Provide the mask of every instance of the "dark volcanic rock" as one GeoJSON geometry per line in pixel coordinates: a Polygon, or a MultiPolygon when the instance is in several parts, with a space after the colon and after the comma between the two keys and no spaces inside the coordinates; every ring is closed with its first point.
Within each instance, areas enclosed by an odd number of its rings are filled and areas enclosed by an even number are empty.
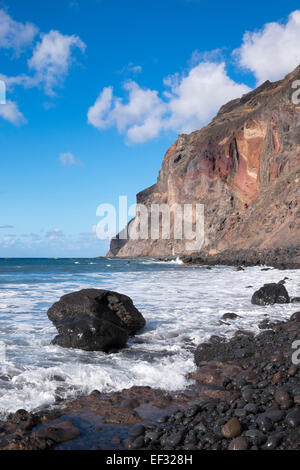
{"type": "Polygon", "coordinates": [[[276,303],[282,304],[291,302],[287,291],[284,285],[280,283],[269,283],[271,284],[266,284],[254,293],[252,298],[251,303],[262,306],[268,305],[272,305],[276,303]]]}
{"type": "Polygon", "coordinates": [[[225,313],[222,317],[222,319],[227,320],[234,320],[238,318],[240,316],[234,313],[225,313]]]}
{"type": "Polygon", "coordinates": [[[119,392],[103,393],[95,391],[88,395],[65,400],[59,404],[60,408],[31,413],[21,410],[7,416],[6,421],[0,421],[0,449],[17,450],[29,450],[81,448],[113,450],[118,449],[146,449],[150,451],[173,450],[265,450],[269,449],[284,450],[300,450],[300,368],[292,363],[292,344],[300,335],[300,322],[292,320],[270,324],[270,329],[254,336],[246,332],[238,331],[233,338],[227,341],[215,336],[203,347],[199,346],[195,355],[199,360],[205,358],[203,362],[199,362],[197,370],[188,378],[196,380],[186,391],[170,393],[148,387],[132,387],[119,392]],[[236,357],[235,351],[245,349],[252,354],[236,357]],[[219,356],[229,362],[215,361],[219,356]],[[86,438],[93,435],[92,441],[86,438]]]}
{"type": "Polygon", "coordinates": [[[248,448],[248,442],[246,438],[244,437],[237,437],[231,442],[228,448],[228,450],[247,450],[248,448]]]}
{"type": "Polygon", "coordinates": [[[300,322],[300,311],[295,312],[293,315],[292,315],[290,319],[291,321],[300,322]]]}
{"type": "Polygon", "coordinates": [[[199,345],[195,353],[195,362],[199,368],[188,377],[195,380],[199,388],[194,389],[195,395],[189,395],[193,402],[181,406],[159,420],[150,433],[146,429],[143,449],[152,450],[251,450],[300,450],[300,370],[292,361],[292,344],[300,332],[300,322],[296,319],[284,322],[269,323],[269,331],[263,331],[257,336],[240,330],[229,341],[213,335],[208,342],[199,345]],[[242,350],[242,354],[235,353],[242,350]],[[156,438],[150,439],[150,435],[156,438]]]}
{"type": "Polygon", "coordinates": [[[112,352],[124,347],[129,336],[133,335],[145,325],[145,321],[142,315],[134,306],[132,301],[128,296],[111,291],[94,289],[87,289],[65,295],[48,310],[48,317],[53,322],[57,329],[59,334],[54,338],[53,343],[65,347],[78,348],[86,350],[98,350],[106,352],[112,352]]]}
{"type": "Polygon", "coordinates": [[[36,437],[40,438],[49,439],[56,443],[66,442],[67,441],[72,440],[80,436],[81,433],[79,429],[75,427],[72,422],[61,422],[55,425],[48,425],[40,428],[36,433],[36,437]]]}

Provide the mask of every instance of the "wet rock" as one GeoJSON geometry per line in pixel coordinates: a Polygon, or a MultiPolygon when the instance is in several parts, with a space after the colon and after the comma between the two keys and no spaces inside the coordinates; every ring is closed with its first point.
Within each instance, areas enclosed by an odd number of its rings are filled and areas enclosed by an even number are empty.
{"type": "Polygon", "coordinates": [[[250,429],[252,430],[249,430],[244,433],[246,437],[247,437],[252,441],[254,445],[260,446],[266,442],[267,437],[260,431],[255,429],[250,429]]]}
{"type": "Polygon", "coordinates": [[[232,440],[228,447],[228,450],[247,450],[248,448],[248,440],[244,437],[240,436],[232,440]]]}
{"type": "Polygon", "coordinates": [[[172,448],[175,447],[182,441],[184,434],[182,431],[178,431],[180,432],[173,433],[166,438],[166,445],[172,448]]]}
{"type": "Polygon", "coordinates": [[[241,348],[234,350],[234,355],[236,359],[241,358],[250,357],[248,356],[252,355],[252,351],[248,348],[241,348]]]}
{"type": "Polygon", "coordinates": [[[284,285],[275,283],[269,283],[271,284],[266,284],[261,288],[253,294],[251,301],[252,304],[263,306],[268,305],[272,305],[276,303],[282,304],[291,302],[287,291],[284,285]]]}
{"type": "Polygon", "coordinates": [[[295,312],[290,318],[290,321],[300,322],[300,311],[295,312]]]}
{"type": "Polygon", "coordinates": [[[285,420],[288,425],[294,427],[296,427],[300,425],[300,409],[296,409],[292,411],[287,415],[285,420]]]}
{"type": "Polygon", "coordinates": [[[277,422],[281,421],[284,417],[284,412],[278,409],[274,409],[266,411],[265,416],[271,420],[273,422],[277,422]]]}
{"type": "Polygon", "coordinates": [[[240,316],[234,313],[225,313],[222,317],[222,319],[227,320],[234,320],[240,317],[240,316]]]}
{"type": "Polygon", "coordinates": [[[133,409],[139,406],[139,404],[138,400],[131,398],[126,398],[126,399],[122,401],[121,406],[122,408],[129,409],[133,409]]]}
{"type": "Polygon", "coordinates": [[[258,408],[259,408],[257,404],[253,403],[247,403],[244,408],[247,413],[248,413],[256,414],[258,412],[258,408]]]}
{"type": "Polygon", "coordinates": [[[46,425],[42,427],[35,433],[36,437],[46,439],[50,439],[56,443],[56,444],[72,440],[80,436],[81,432],[72,422],[66,421],[55,424],[46,425]]]}
{"type": "Polygon", "coordinates": [[[131,299],[125,295],[110,291],[95,289],[85,289],[80,291],[65,295],[48,310],[48,317],[53,322],[57,329],[59,334],[54,338],[53,343],[64,347],[77,348],[87,350],[98,350],[106,352],[112,352],[124,347],[129,336],[134,334],[139,330],[144,327],[145,321],[142,315],[135,307],[131,299]]]}
{"type": "Polygon", "coordinates": [[[21,451],[36,450],[47,450],[51,448],[54,444],[52,440],[48,439],[41,439],[37,437],[25,436],[14,435],[10,435],[0,439],[0,450],[17,450],[21,451]]]}
{"type": "Polygon", "coordinates": [[[224,380],[231,380],[235,378],[242,369],[238,366],[234,365],[223,362],[217,361],[207,361],[209,362],[202,363],[198,370],[194,373],[189,376],[198,382],[208,385],[210,384],[216,385],[220,385],[224,383],[224,380]]]}
{"type": "Polygon", "coordinates": [[[145,432],[145,426],[141,424],[137,424],[131,429],[130,434],[131,437],[137,437],[144,434],[145,432]]]}
{"type": "Polygon", "coordinates": [[[280,383],[284,378],[284,373],[281,371],[277,371],[279,372],[276,372],[272,378],[272,382],[276,384],[280,383]]]}
{"type": "Polygon", "coordinates": [[[288,370],[288,375],[292,377],[295,376],[298,370],[298,368],[296,364],[292,364],[290,368],[288,370]]]}
{"type": "Polygon", "coordinates": [[[279,445],[283,438],[283,434],[282,433],[278,433],[270,436],[269,436],[265,445],[264,448],[268,450],[272,450],[276,449],[279,445]]]}
{"type": "Polygon", "coordinates": [[[144,445],[144,438],[141,436],[139,436],[129,444],[128,449],[130,450],[134,450],[141,449],[144,445]]]}
{"type": "Polygon", "coordinates": [[[289,401],[290,400],[290,396],[289,393],[284,390],[278,390],[275,395],[275,399],[276,403],[281,404],[282,404],[289,401]]]}
{"type": "Polygon", "coordinates": [[[266,433],[270,432],[273,428],[274,426],[271,420],[266,416],[262,416],[262,417],[257,419],[257,422],[261,431],[262,431],[265,433],[266,433]]]}
{"type": "Polygon", "coordinates": [[[37,423],[38,422],[38,418],[30,413],[23,409],[20,409],[10,416],[10,429],[28,431],[32,429],[37,423]]]}

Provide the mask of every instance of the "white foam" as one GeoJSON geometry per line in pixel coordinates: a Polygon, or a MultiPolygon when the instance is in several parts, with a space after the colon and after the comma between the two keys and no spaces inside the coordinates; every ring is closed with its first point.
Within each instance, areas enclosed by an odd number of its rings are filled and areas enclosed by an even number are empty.
{"type": "Polygon", "coordinates": [[[1,374],[11,377],[10,381],[0,380],[0,412],[14,411],[20,408],[31,410],[54,402],[57,392],[62,396],[69,396],[82,392],[118,390],[136,385],[146,385],[171,390],[179,390],[188,385],[187,374],[194,369],[193,352],[197,344],[214,334],[221,334],[228,337],[241,328],[258,332],[258,323],[264,319],[266,313],[271,320],[288,318],[295,309],[293,304],[262,307],[252,305],[250,301],[253,292],[267,282],[277,282],[284,276],[288,277],[286,286],[291,296],[299,295],[299,271],[279,271],[275,269],[262,272],[259,267],[247,268],[243,272],[230,267],[216,267],[208,270],[204,267],[189,267],[161,264],[146,264],[134,261],[129,267],[114,261],[109,271],[105,262],[97,265],[95,273],[83,272],[80,264],[77,272],[57,273],[50,278],[25,275],[16,284],[13,277],[1,275],[0,302],[0,340],[6,344],[6,362],[1,365],[1,374]],[[88,287],[112,289],[129,295],[147,320],[147,325],[144,331],[128,342],[130,347],[114,355],[106,355],[102,353],[63,349],[50,344],[57,331],[49,321],[46,314],[48,307],[66,293],[88,287]],[[228,312],[235,312],[241,317],[228,325],[219,325],[222,315],[228,312]]]}

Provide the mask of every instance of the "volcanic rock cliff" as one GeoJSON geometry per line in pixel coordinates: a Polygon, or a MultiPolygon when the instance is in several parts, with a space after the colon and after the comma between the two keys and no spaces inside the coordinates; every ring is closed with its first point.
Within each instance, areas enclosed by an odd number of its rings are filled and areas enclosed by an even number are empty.
{"type": "MultiPolygon", "coordinates": [[[[300,217],[300,105],[294,104],[292,98],[295,92],[294,81],[300,79],[300,66],[282,80],[274,83],[267,81],[255,90],[223,106],[209,125],[188,135],[180,135],[174,144],[166,152],[158,179],[156,184],[138,194],[137,201],[149,207],[154,203],[159,204],[166,203],[170,206],[175,203],[203,203],[205,208],[205,239],[200,256],[217,256],[223,253],[237,253],[241,250],[270,250],[283,249],[299,257],[300,217]]],[[[131,240],[122,240],[117,237],[111,241],[109,256],[126,257],[157,257],[187,254],[184,240],[131,240]]]]}

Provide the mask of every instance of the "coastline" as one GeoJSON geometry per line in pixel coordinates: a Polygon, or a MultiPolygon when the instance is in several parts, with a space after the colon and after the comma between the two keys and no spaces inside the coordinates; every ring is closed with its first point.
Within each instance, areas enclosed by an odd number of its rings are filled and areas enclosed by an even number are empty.
{"type": "Polygon", "coordinates": [[[206,266],[220,266],[249,267],[253,266],[270,267],[276,268],[281,270],[290,269],[300,269],[300,247],[294,248],[278,248],[271,250],[258,250],[254,249],[240,250],[229,250],[223,251],[217,254],[212,254],[202,253],[204,254],[193,253],[190,255],[183,253],[172,256],[158,257],[137,257],[107,256],[106,259],[135,260],[146,260],[150,259],[163,262],[174,261],[178,258],[182,261],[185,266],[193,265],[206,266]]]}
{"type": "Polygon", "coordinates": [[[50,408],[30,413],[20,410],[10,415],[7,420],[0,423],[1,434],[0,450],[88,449],[119,450],[129,449],[178,450],[223,449],[234,446],[253,449],[300,449],[300,435],[297,431],[300,421],[300,368],[292,363],[292,343],[300,335],[300,313],[298,312],[288,321],[269,324],[267,320],[260,324],[261,333],[256,336],[249,332],[239,331],[227,342],[222,337],[214,336],[207,342],[199,345],[195,353],[197,371],[190,376],[194,381],[189,388],[180,392],[168,392],[148,387],[134,387],[117,392],[107,393],[94,392],[71,399],[59,400],[50,408]],[[225,437],[222,428],[232,418],[239,430],[225,437]]]}

